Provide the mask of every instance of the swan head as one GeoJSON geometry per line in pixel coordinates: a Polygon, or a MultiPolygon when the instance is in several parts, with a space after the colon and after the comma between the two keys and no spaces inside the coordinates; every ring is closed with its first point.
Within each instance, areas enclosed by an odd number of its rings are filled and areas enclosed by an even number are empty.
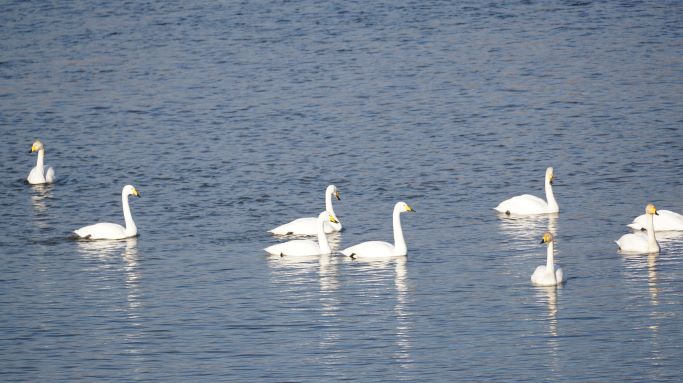
{"type": "Polygon", "coordinates": [[[553,236],[550,232],[546,232],[543,236],[540,243],[543,244],[547,244],[553,242],[553,236]]]}
{"type": "Polygon", "coordinates": [[[44,150],[44,146],[42,142],[39,140],[37,140],[33,142],[30,152],[31,153],[38,152],[36,151],[44,150]]]}
{"type": "Polygon", "coordinates": [[[415,210],[405,202],[401,201],[396,204],[396,208],[399,209],[400,212],[415,212],[415,210]]]}
{"type": "Polygon", "coordinates": [[[554,171],[552,167],[548,167],[546,170],[545,178],[547,182],[551,184],[553,183],[554,175],[554,171]]]}
{"type": "Polygon", "coordinates": [[[656,208],[654,204],[651,203],[647,205],[645,209],[646,214],[653,215],[659,215],[656,208]]]}
{"type": "Polygon", "coordinates": [[[337,189],[335,185],[329,185],[326,190],[326,194],[332,195],[338,200],[340,200],[340,193],[338,189],[337,189]]]}
{"type": "Polygon", "coordinates": [[[326,211],[322,211],[318,216],[319,220],[324,220],[322,221],[328,220],[333,223],[339,223],[339,222],[334,215],[326,211]]]}
{"type": "Polygon", "coordinates": [[[123,189],[123,194],[126,195],[132,195],[137,197],[141,197],[140,193],[138,191],[134,186],[130,185],[126,185],[123,189]]]}

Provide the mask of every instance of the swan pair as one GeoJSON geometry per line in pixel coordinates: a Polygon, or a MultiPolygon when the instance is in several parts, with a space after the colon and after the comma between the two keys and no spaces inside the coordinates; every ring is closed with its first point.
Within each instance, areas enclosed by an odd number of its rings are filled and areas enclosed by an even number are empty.
{"type": "MultiPolygon", "coordinates": [[[[118,224],[110,223],[99,223],[83,227],[74,231],[76,237],[82,239],[120,239],[137,236],[137,228],[133,220],[128,203],[128,195],[140,196],[139,192],[131,185],[125,185],[122,191],[122,198],[125,227],[118,224]]],[[[27,181],[31,184],[48,184],[55,182],[55,173],[53,168],[44,165],[44,156],[45,150],[44,145],[40,140],[36,140],[32,145],[30,153],[38,152],[37,162],[35,167],[30,172],[27,181]]]]}
{"type": "MultiPolygon", "coordinates": [[[[400,213],[405,212],[415,212],[406,202],[399,202],[394,205],[393,216],[394,244],[381,241],[369,241],[341,250],[342,254],[346,255],[352,258],[361,258],[374,259],[391,257],[396,256],[402,256],[407,254],[407,246],[402,231],[400,220],[400,213]]],[[[317,219],[317,242],[310,240],[292,240],[284,243],[273,245],[263,250],[272,255],[286,256],[306,256],[328,254],[332,253],[327,240],[325,230],[325,225],[329,222],[334,225],[339,223],[333,214],[326,210],[320,213],[317,219]]]]}
{"type": "Polygon", "coordinates": [[[55,180],[55,173],[52,167],[44,165],[44,158],[45,150],[44,145],[39,139],[33,142],[30,153],[38,152],[36,165],[30,172],[27,178],[28,183],[36,185],[53,183],[55,180]]]}
{"type": "Polygon", "coordinates": [[[627,253],[657,253],[661,250],[655,236],[654,217],[659,214],[654,204],[648,204],[645,209],[645,216],[647,233],[638,232],[634,233],[626,234],[619,238],[616,242],[620,250],[627,253]]]}

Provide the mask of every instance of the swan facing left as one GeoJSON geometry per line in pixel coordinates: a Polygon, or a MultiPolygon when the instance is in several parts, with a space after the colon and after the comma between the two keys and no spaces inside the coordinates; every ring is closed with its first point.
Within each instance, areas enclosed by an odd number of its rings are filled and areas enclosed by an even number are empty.
{"type": "Polygon", "coordinates": [[[549,232],[545,232],[540,243],[543,244],[543,243],[547,244],[547,254],[546,265],[541,265],[537,267],[531,277],[532,284],[536,286],[553,286],[561,284],[566,280],[562,268],[558,265],[554,263],[554,240],[553,235],[549,232]]]}
{"type": "Polygon", "coordinates": [[[44,166],[44,155],[45,151],[43,143],[40,140],[36,140],[32,145],[30,153],[38,152],[37,160],[36,165],[30,172],[26,180],[31,184],[40,184],[53,183],[55,180],[55,173],[53,168],[49,166],[44,166]]]}
{"type": "Polygon", "coordinates": [[[133,220],[130,210],[128,200],[129,195],[140,197],[138,190],[133,185],[125,185],[122,191],[122,201],[125,224],[125,227],[114,223],[99,223],[83,227],[74,231],[77,238],[90,240],[107,239],[122,239],[137,236],[137,228],[133,220]]]}

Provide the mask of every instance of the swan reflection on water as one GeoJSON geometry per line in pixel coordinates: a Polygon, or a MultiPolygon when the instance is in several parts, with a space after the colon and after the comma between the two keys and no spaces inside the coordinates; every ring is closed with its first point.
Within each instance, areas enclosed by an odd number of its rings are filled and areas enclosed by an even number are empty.
{"type": "Polygon", "coordinates": [[[38,185],[31,185],[33,192],[31,195],[31,203],[35,213],[33,221],[36,226],[41,229],[46,229],[51,227],[49,220],[51,214],[47,206],[47,201],[53,197],[53,184],[40,184],[38,185]]]}
{"type": "Polygon", "coordinates": [[[530,248],[535,248],[537,244],[536,238],[544,232],[548,231],[555,236],[557,235],[557,223],[559,215],[558,213],[549,214],[534,216],[509,217],[502,214],[500,221],[500,226],[501,232],[508,236],[510,240],[520,241],[521,247],[530,248]]]}

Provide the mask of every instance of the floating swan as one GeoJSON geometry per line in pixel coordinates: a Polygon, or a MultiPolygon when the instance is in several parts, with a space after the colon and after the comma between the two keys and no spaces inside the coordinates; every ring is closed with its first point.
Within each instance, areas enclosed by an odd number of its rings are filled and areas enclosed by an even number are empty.
{"type": "Polygon", "coordinates": [[[526,194],[513,197],[500,203],[494,210],[509,215],[530,215],[551,213],[555,213],[559,212],[559,206],[556,201],[552,189],[552,184],[554,176],[553,168],[548,166],[545,176],[545,191],[547,202],[540,198],[532,195],[526,194]]]}
{"type": "Polygon", "coordinates": [[[131,185],[126,185],[122,191],[122,202],[125,222],[126,226],[124,227],[118,224],[110,223],[99,223],[83,227],[74,231],[77,237],[84,239],[89,239],[93,240],[100,239],[120,239],[137,236],[137,228],[133,220],[130,210],[128,200],[128,195],[133,195],[140,198],[140,193],[131,185]]]}
{"type": "Polygon", "coordinates": [[[54,170],[51,166],[44,167],[44,153],[45,151],[43,143],[39,140],[36,140],[32,145],[30,152],[31,153],[38,151],[38,155],[36,165],[30,172],[26,180],[31,184],[38,184],[53,183],[55,180],[55,175],[54,170]]]}
{"type": "Polygon", "coordinates": [[[403,256],[407,254],[407,246],[403,234],[400,219],[400,213],[405,212],[412,212],[416,211],[404,202],[398,202],[394,207],[393,214],[394,245],[381,241],[372,241],[364,242],[340,251],[345,255],[355,258],[364,258],[373,259],[390,257],[395,256],[403,256]]]}
{"type": "MultiPolygon", "coordinates": [[[[664,231],[683,231],[683,215],[669,210],[658,210],[656,216],[653,216],[653,225],[655,232],[664,231]]],[[[629,227],[636,230],[646,230],[648,219],[646,213],[635,218],[631,224],[627,225],[629,227]]]]}
{"type": "Polygon", "coordinates": [[[539,286],[553,286],[561,284],[566,280],[561,267],[554,263],[554,248],[553,235],[549,232],[545,232],[540,243],[547,243],[547,258],[546,265],[541,265],[537,267],[531,277],[532,284],[539,286]]]}
{"type": "MultiPolygon", "coordinates": [[[[288,235],[292,234],[299,235],[317,235],[317,226],[318,219],[315,217],[303,217],[277,227],[268,232],[279,235],[288,235]]],[[[341,231],[342,227],[341,223],[338,220],[332,205],[332,196],[334,195],[338,201],[340,198],[340,194],[335,185],[330,185],[326,188],[325,197],[325,210],[331,214],[335,218],[335,222],[325,220],[325,233],[329,233],[341,231]]]]}
{"type": "Polygon", "coordinates": [[[310,240],[294,240],[270,246],[264,249],[267,252],[272,255],[287,256],[309,256],[325,254],[330,254],[331,251],[324,229],[325,222],[338,223],[335,217],[327,211],[325,211],[320,213],[316,219],[317,225],[317,242],[310,240]]]}
{"type": "Polygon", "coordinates": [[[655,237],[654,223],[654,215],[658,215],[658,212],[656,208],[653,204],[648,204],[645,209],[647,217],[647,234],[639,232],[630,234],[623,235],[619,240],[615,241],[621,251],[629,253],[658,253],[660,249],[659,245],[655,237]]]}

